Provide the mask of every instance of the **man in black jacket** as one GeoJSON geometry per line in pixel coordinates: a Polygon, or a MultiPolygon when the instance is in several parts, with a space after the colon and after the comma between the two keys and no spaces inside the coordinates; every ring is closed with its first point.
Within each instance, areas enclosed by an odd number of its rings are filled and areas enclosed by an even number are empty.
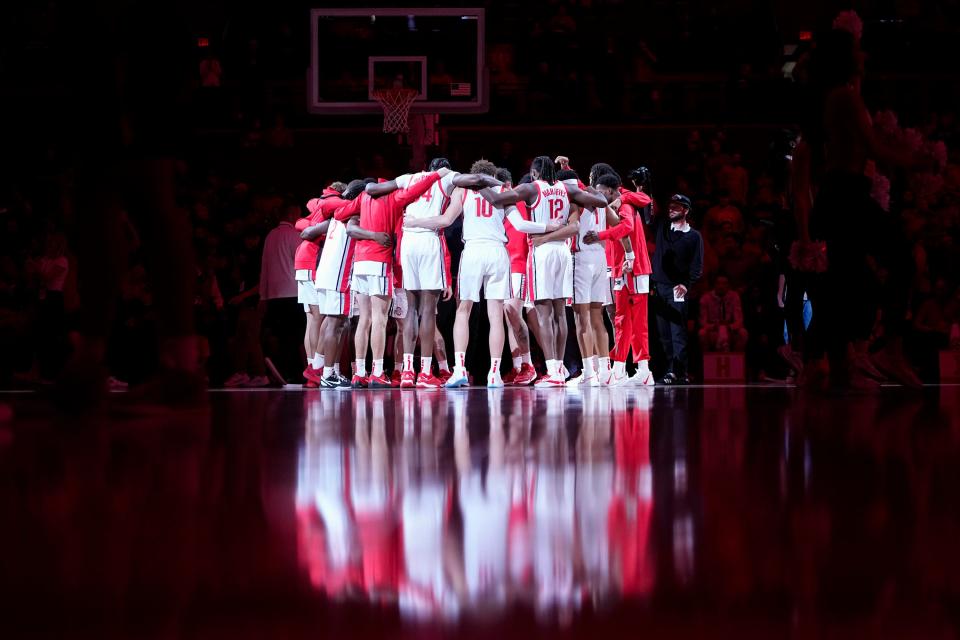
{"type": "Polygon", "coordinates": [[[687,330],[688,306],[687,294],[692,285],[701,278],[703,267],[703,243],[701,235],[689,225],[688,216],[692,207],[690,199],[681,193],[671,196],[667,218],[656,216],[654,220],[655,240],[655,250],[652,261],[654,290],[658,299],[656,316],[659,335],[667,360],[667,370],[662,380],[663,384],[687,383],[687,330]]]}

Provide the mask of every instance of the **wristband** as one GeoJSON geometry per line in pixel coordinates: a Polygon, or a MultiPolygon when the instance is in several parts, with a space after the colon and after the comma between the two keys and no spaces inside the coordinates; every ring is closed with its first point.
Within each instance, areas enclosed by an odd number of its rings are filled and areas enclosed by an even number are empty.
{"type": "Polygon", "coordinates": [[[633,261],[635,258],[635,254],[632,252],[627,252],[629,253],[625,253],[625,259],[628,260],[633,261]]]}

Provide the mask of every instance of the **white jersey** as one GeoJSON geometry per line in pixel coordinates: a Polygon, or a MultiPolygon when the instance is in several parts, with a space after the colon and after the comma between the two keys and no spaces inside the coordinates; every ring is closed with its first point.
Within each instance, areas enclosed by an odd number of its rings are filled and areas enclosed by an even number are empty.
{"type": "MultiPolygon", "coordinates": [[[[444,177],[434,183],[431,188],[417,200],[407,206],[405,210],[405,216],[418,219],[435,217],[443,214],[454,188],[453,181],[458,174],[455,172],[451,172],[444,177]]],[[[400,188],[407,188],[425,178],[429,172],[421,172],[413,174],[405,174],[397,177],[395,181],[400,188]]],[[[437,235],[436,231],[419,228],[405,228],[403,233],[424,233],[437,235]]]]}
{"type": "MultiPolygon", "coordinates": [[[[552,185],[540,179],[533,182],[538,190],[538,196],[534,204],[527,205],[530,221],[546,224],[556,223],[566,224],[570,211],[570,201],[566,185],[561,182],[557,182],[552,185]]],[[[548,244],[565,244],[567,240],[559,240],[548,244]]]]}
{"type": "Polygon", "coordinates": [[[606,218],[607,212],[606,208],[598,208],[594,209],[584,209],[581,213],[579,221],[579,232],[577,240],[577,253],[573,255],[576,256],[581,253],[594,253],[605,256],[605,245],[602,243],[586,244],[584,240],[586,234],[592,231],[598,234],[606,230],[607,228],[606,218]]]}
{"type": "MultiPolygon", "coordinates": [[[[463,227],[462,236],[465,243],[472,240],[496,242],[506,245],[507,239],[504,225],[505,209],[495,207],[476,192],[463,189],[463,227]]],[[[503,191],[501,186],[498,191],[503,191]]]]}
{"type": "Polygon", "coordinates": [[[316,271],[315,282],[315,288],[332,291],[345,291],[349,289],[350,276],[353,260],[354,240],[347,235],[345,224],[331,217],[329,224],[326,238],[316,271]]]}

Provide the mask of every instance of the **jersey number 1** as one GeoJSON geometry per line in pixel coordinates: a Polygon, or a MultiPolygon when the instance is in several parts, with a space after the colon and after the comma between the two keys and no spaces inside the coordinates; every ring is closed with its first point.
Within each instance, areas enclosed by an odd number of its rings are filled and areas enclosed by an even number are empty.
{"type": "Polygon", "coordinates": [[[492,207],[490,203],[483,198],[478,196],[476,199],[476,203],[477,217],[481,217],[488,218],[492,217],[493,213],[492,207]]]}

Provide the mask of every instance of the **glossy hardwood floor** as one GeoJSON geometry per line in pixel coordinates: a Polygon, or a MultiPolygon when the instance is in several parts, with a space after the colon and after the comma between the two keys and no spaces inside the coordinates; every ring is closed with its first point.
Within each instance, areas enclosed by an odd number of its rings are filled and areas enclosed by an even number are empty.
{"type": "Polygon", "coordinates": [[[695,387],[645,389],[398,391],[276,391],[210,392],[208,409],[181,413],[116,411],[86,418],[56,413],[36,394],[0,395],[16,416],[0,430],[0,637],[167,638],[478,637],[551,637],[954,638],[960,606],[960,387],[931,387],[918,394],[892,387],[873,397],[812,396],[788,387],[695,387]]]}

